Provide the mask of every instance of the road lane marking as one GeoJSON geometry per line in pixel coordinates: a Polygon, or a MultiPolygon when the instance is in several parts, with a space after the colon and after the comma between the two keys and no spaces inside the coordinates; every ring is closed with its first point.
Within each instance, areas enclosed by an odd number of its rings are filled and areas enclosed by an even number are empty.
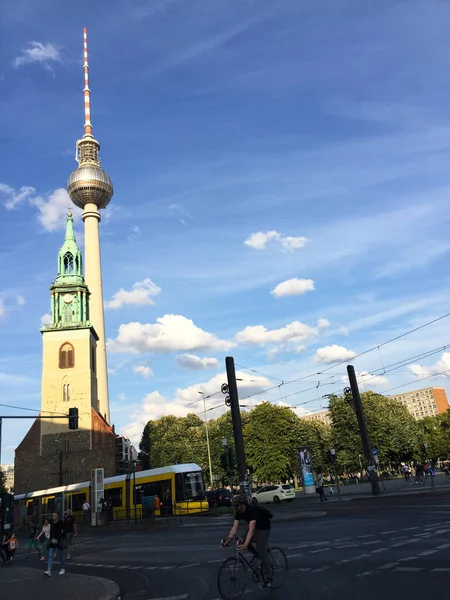
{"type": "Polygon", "coordinates": [[[415,567],[398,567],[392,570],[395,570],[393,571],[408,572],[415,572],[423,570],[421,569],[423,568],[415,567]]]}
{"type": "Polygon", "coordinates": [[[322,541],[320,542],[316,542],[310,545],[314,546],[325,545],[331,542],[327,541],[322,541]]]}
{"type": "Polygon", "coordinates": [[[370,555],[368,554],[363,554],[356,556],[351,560],[356,560],[366,557],[370,557],[370,555]]]}
{"type": "Polygon", "coordinates": [[[436,548],[440,550],[442,549],[445,549],[449,547],[450,547],[450,544],[443,544],[439,546],[436,548]]]}
{"type": "Polygon", "coordinates": [[[431,570],[433,571],[431,572],[450,572],[450,568],[435,568],[431,570]]]}
{"type": "Polygon", "coordinates": [[[120,569],[128,569],[131,567],[128,565],[123,565],[118,567],[120,569]]]}
{"type": "Polygon", "coordinates": [[[295,554],[287,555],[287,558],[290,559],[296,557],[304,556],[303,555],[303,553],[299,553],[295,554]]]}
{"type": "Polygon", "coordinates": [[[312,570],[312,572],[317,573],[322,572],[331,568],[331,566],[323,566],[312,570]]]}
{"type": "Polygon", "coordinates": [[[354,547],[357,547],[357,544],[348,544],[344,545],[340,545],[336,547],[339,549],[344,548],[354,547]]]}
{"type": "Polygon", "coordinates": [[[140,566],[133,566],[129,567],[130,569],[131,570],[135,570],[143,568],[140,566]]]}
{"type": "Polygon", "coordinates": [[[418,534],[414,534],[414,537],[429,537],[434,534],[430,533],[420,533],[418,534]]]}
{"type": "Polygon", "coordinates": [[[301,572],[307,572],[311,570],[311,568],[299,568],[298,571],[301,572]]]}
{"type": "Polygon", "coordinates": [[[390,541],[394,541],[402,539],[407,539],[407,536],[397,536],[399,537],[394,537],[389,539],[390,541]]]}
{"type": "Polygon", "coordinates": [[[214,563],[223,562],[223,559],[216,559],[214,560],[209,560],[208,563],[210,564],[214,563]]]}
{"type": "Polygon", "coordinates": [[[414,527],[403,528],[402,531],[409,531],[418,529],[419,527],[416,526],[414,527]]]}
{"type": "Polygon", "coordinates": [[[183,565],[179,567],[180,569],[193,567],[201,565],[200,564],[198,561],[197,563],[193,563],[185,565],[183,565]]]}
{"type": "Polygon", "coordinates": [[[339,565],[344,564],[350,562],[351,562],[352,559],[344,559],[339,561],[338,560],[335,564],[335,565],[339,565]]]}
{"type": "Polygon", "coordinates": [[[381,543],[381,540],[373,540],[375,541],[371,541],[363,542],[363,545],[368,545],[377,544],[381,543]]]}
{"type": "Polygon", "coordinates": [[[371,537],[375,537],[375,534],[370,534],[366,535],[361,535],[357,537],[360,539],[362,539],[371,537]]]}
{"type": "Polygon", "coordinates": [[[393,544],[389,547],[394,548],[395,548],[404,546],[406,542],[399,542],[395,544],[393,544]]]}
{"type": "Polygon", "coordinates": [[[169,570],[175,568],[172,566],[164,566],[160,568],[162,569],[160,570],[169,570]]]}
{"type": "Polygon", "coordinates": [[[158,568],[159,567],[153,566],[149,566],[151,567],[146,567],[146,570],[154,570],[158,568]]]}
{"type": "Polygon", "coordinates": [[[334,541],[338,542],[343,541],[349,540],[352,538],[350,537],[346,537],[342,538],[336,538],[334,541]]]}
{"type": "Polygon", "coordinates": [[[385,570],[390,569],[397,566],[400,563],[396,562],[391,562],[379,567],[378,566],[378,570],[385,570]]]}
{"type": "Polygon", "coordinates": [[[390,550],[388,549],[390,548],[378,548],[378,549],[371,551],[371,554],[375,554],[380,553],[386,551],[390,550]]]}
{"type": "Polygon", "coordinates": [[[295,546],[291,547],[288,547],[288,550],[291,550],[304,548],[310,545],[308,544],[303,544],[295,546]]]}
{"type": "Polygon", "coordinates": [[[398,559],[399,562],[405,562],[418,559],[418,557],[414,556],[410,557],[407,557],[398,559]]]}
{"type": "Polygon", "coordinates": [[[362,577],[370,575],[374,573],[374,571],[368,571],[357,575],[357,577],[362,577]]]}
{"type": "Polygon", "coordinates": [[[322,548],[324,549],[319,549],[311,551],[309,552],[313,553],[316,553],[328,551],[331,549],[329,548],[322,548]]]}
{"type": "Polygon", "coordinates": [[[419,555],[417,556],[427,556],[433,554],[437,552],[437,550],[427,550],[417,554],[419,555]]]}
{"type": "Polygon", "coordinates": [[[398,531],[396,530],[393,530],[389,531],[381,532],[381,535],[386,535],[390,534],[395,533],[398,531]]]}
{"type": "Polygon", "coordinates": [[[450,530],[450,529],[443,529],[441,530],[436,530],[434,533],[438,535],[449,532],[450,530]]]}

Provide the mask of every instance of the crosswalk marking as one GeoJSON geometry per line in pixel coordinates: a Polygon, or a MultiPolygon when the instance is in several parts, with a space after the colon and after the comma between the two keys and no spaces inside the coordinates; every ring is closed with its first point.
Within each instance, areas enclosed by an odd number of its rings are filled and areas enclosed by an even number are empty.
{"type": "Polygon", "coordinates": [[[438,551],[435,549],[433,550],[428,550],[418,553],[419,556],[427,556],[435,553],[438,551]]]}
{"type": "Polygon", "coordinates": [[[378,566],[378,570],[385,570],[390,569],[398,565],[398,562],[391,562],[379,567],[378,566]]]}

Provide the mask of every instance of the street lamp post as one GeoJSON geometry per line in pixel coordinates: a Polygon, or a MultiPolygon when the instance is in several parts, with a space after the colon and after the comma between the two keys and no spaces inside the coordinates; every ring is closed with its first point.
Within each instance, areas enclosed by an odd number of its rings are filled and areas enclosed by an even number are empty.
{"type": "Polygon", "coordinates": [[[200,391],[197,393],[201,394],[203,399],[204,417],[206,436],[209,466],[210,476],[211,487],[213,487],[213,476],[212,467],[209,437],[207,419],[206,412],[206,408],[205,397],[204,392],[200,391]]]}

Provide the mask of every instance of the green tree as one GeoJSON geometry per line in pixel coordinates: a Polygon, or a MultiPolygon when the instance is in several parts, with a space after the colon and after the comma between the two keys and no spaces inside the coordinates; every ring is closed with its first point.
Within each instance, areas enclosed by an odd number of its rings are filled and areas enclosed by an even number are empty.
{"type": "Polygon", "coordinates": [[[151,457],[151,437],[152,421],[149,421],[144,428],[139,447],[138,459],[141,463],[144,470],[150,469],[152,464],[151,457]]]}
{"type": "Polygon", "coordinates": [[[4,472],[0,469],[0,493],[4,493],[7,491],[6,488],[6,476],[4,472]]]}
{"type": "Polygon", "coordinates": [[[262,482],[267,481],[280,481],[293,477],[298,447],[298,418],[289,407],[276,406],[268,402],[263,402],[251,410],[244,431],[247,463],[253,474],[253,477],[262,482]]]}
{"type": "MultiPolygon", "coordinates": [[[[416,454],[420,444],[419,426],[413,417],[403,405],[394,400],[372,392],[364,392],[361,396],[366,421],[370,444],[377,449],[380,465],[385,466],[391,463],[396,463],[412,460],[416,454]]],[[[338,464],[347,470],[359,470],[359,455],[363,456],[363,450],[357,420],[351,398],[345,398],[331,397],[330,402],[330,409],[332,421],[332,432],[333,440],[337,453],[338,464]]]]}

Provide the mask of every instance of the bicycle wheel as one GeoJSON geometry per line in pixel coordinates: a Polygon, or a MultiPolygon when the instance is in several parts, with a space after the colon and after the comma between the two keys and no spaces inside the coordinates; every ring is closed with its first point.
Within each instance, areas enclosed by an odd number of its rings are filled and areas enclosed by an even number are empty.
{"type": "Polygon", "coordinates": [[[268,550],[269,559],[272,566],[272,573],[275,587],[282,587],[286,579],[288,572],[288,563],[287,558],[284,552],[281,548],[273,547],[268,550]]]}
{"type": "Polygon", "coordinates": [[[219,570],[217,581],[219,593],[224,600],[238,600],[243,594],[246,588],[247,578],[247,569],[245,565],[242,561],[235,557],[230,557],[223,562],[219,570]]]}
{"type": "Polygon", "coordinates": [[[423,485],[425,482],[425,478],[423,475],[418,477],[418,481],[419,485],[423,485]]]}

